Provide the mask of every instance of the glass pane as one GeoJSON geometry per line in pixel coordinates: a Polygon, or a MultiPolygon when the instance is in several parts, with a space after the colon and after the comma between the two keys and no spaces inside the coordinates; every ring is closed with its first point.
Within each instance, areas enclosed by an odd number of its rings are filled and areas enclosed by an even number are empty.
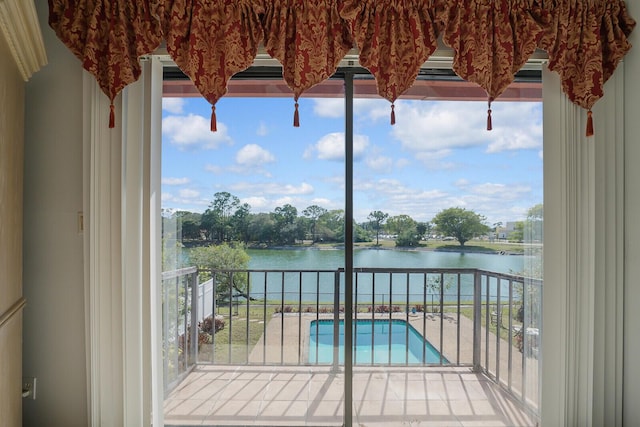
{"type": "Polygon", "coordinates": [[[209,132],[210,106],[184,82],[166,82],[163,121],[163,228],[166,425],[222,425],[236,423],[268,425],[342,425],[345,395],[345,334],[353,334],[353,419],[344,421],[362,424],[433,422],[458,425],[483,421],[533,426],[538,407],[539,338],[542,258],[542,139],[540,82],[515,83],[492,107],[493,131],[485,132],[487,108],[485,94],[475,86],[453,79],[419,80],[395,106],[396,126],[390,126],[391,104],[377,97],[371,76],[358,76],[355,83],[354,148],[354,328],[345,332],[344,272],[345,142],[344,81],[332,80],[312,88],[299,106],[301,128],[292,127],[294,104],[282,80],[244,79],[231,81],[228,95],[217,104],[218,133],[209,132]],[[450,210],[458,220],[471,213],[472,233],[445,226],[437,217],[450,210]]]}
{"type": "Polygon", "coordinates": [[[315,87],[310,95],[327,97],[322,105],[312,98],[299,99],[300,128],[293,128],[294,100],[282,80],[232,80],[228,95],[216,104],[217,132],[209,132],[211,106],[199,96],[193,96],[189,82],[166,82],[163,106],[163,254],[165,277],[165,425],[227,425],[234,424],[283,425],[343,425],[344,373],[338,361],[344,358],[332,325],[344,309],[344,243],[344,113],[343,84],[330,81],[315,87]]]}
{"type": "Polygon", "coordinates": [[[421,80],[394,105],[395,125],[391,126],[391,104],[375,96],[374,82],[365,76],[355,82],[354,148],[359,155],[354,162],[354,215],[358,228],[354,252],[356,306],[353,389],[354,403],[354,424],[373,425],[429,422],[453,425],[481,422],[497,425],[535,425],[538,401],[539,338],[542,244],[542,134],[541,87],[539,82],[515,83],[492,108],[493,131],[486,131],[487,111],[486,94],[473,85],[453,79],[442,81],[421,80]],[[522,343],[518,338],[523,330],[526,337],[522,343]]]}

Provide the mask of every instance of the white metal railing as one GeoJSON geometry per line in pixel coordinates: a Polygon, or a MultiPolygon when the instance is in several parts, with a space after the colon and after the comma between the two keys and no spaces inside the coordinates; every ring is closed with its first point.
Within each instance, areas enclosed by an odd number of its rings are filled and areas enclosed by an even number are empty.
{"type": "Polygon", "coordinates": [[[198,327],[195,305],[199,299],[194,294],[198,288],[198,269],[194,267],[181,269],[162,273],[162,279],[163,357],[163,369],[165,388],[165,393],[175,386],[191,369],[196,363],[198,327]]]}
{"type": "MultiPolygon", "coordinates": [[[[403,365],[468,366],[478,372],[482,372],[505,388],[536,412],[539,400],[538,389],[541,280],[477,269],[422,269],[354,268],[354,312],[353,360],[356,365],[403,365]],[[434,350],[435,358],[426,357],[427,350],[434,350]],[[383,338],[378,335],[377,329],[387,329],[383,338]],[[416,349],[414,334],[422,340],[416,349]]],[[[193,267],[163,274],[163,299],[165,367],[165,382],[171,387],[196,364],[254,365],[340,365],[343,355],[341,321],[344,317],[344,270],[222,270],[200,271],[193,267]],[[206,274],[210,279],[198,284],[198,274],[206,274]]]]}

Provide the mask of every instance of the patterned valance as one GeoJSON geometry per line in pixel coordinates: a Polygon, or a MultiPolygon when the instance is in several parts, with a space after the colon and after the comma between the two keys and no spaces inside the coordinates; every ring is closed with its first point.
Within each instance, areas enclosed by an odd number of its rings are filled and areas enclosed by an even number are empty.
{"type": "MultiPolygon", "coordinates": [[[[212,106],[211,130],[216,130],[215,103],[225,94],[229,78],[252,65],[261,42],[269,54],[283,64],[283,78],[292,90],[295,101],[294,125],[299,126],[297,100],[304,91],[330,77],[351,47],[357,47],[361,64],[375,76],[379,95],[392,102],[391,123],[395,122],[392,103],[414,83],[421,66],[435,50],[439,38],[454,50],[453,70],[462,78],[477,84],[486,91],[489,106],[487,128],[491,129],[491,102],[500,96],[536,49],[544,49],[549,55],[549,68],[560,75],[563,89],[570,100],[588,111],[587,135],[593,135],[591,108],[604,94],[603,86],[630,47],[628,37],[635,25],[622,0],[194,0],[49,0],[49,23],[59,37],[82,62],[84,68],[93,74],[112,104],[115,97],[126,85],[138,79],[140,72],[139,57],[154,51],[164,39],[169,54],[212,106]]],[[[110,127],[114,125],[112,108],[110,127]]]]}

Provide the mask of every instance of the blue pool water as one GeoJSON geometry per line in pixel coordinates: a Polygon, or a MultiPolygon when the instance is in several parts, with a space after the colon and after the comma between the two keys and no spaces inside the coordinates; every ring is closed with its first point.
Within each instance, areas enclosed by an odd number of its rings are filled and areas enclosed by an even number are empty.
{"type": "MultiPolygon", "coordinates": [[[[449,364],[448,360],[443,356],[409,324],[405,320],[391,319],[358,319],[353,321],[354,333],[354,364],[424,364],[449,364]]],[[[313,320],[310,325],[309,362],[316,364],[333,363],[333,342],[334,320],[313,320]]],[[[344,320],[340,320],[339,327],[339,362],[344,363],[344,320]]]]}

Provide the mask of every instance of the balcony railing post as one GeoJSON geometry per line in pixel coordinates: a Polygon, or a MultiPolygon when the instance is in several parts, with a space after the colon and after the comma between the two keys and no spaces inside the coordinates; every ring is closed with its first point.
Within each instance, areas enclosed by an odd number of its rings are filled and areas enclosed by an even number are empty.
{"type": "Polygon", "coordinates": [[[212,337],[211,350],[211,362],[214,363],[216,362],[216,324],[215,320],[217,315],[217,285],[216,281],[217,277],[215,270],[210,270],[211,274],[212,292],[212,314],[211,312],[212,329],[211,333],[212,337]]]}
{"type": "Polygon", "coordinates": [[[333,369],[337,370],[339,366],[339,335],[340,303],[340,270],[336,270],[334,277],[334,288],[333,329],[333,369]]]}
{"type": "Polygon", "coordinates": [[[474,372],[481,372],[481,307],[482,300],[481,289],[481,273],[477,270],[474,274],[474,309],[473,314],[474,318],[473,325],[473,368],[474,372]]]}
{"type": "Polygon", "coordinates": [[[198,273],[197,271],[191,274],[191,325],[190,329],[191,335],[191,341],[189,349],[189,365],[193,365],[197,362],[198,340],[199,335],[198,330],[198,304],[199,288],[198,273]]]}

